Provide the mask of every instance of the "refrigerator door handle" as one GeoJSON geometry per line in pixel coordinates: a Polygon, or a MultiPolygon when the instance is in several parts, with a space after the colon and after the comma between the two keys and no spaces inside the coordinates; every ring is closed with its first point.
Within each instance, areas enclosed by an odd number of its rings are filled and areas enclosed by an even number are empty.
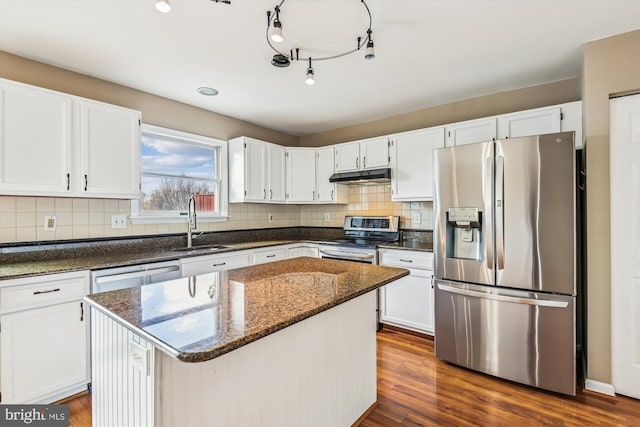
{"type": "Polygon", "coordinates": [[[501,154],[496,154],[496,172],[495,195],[496,240],[497,269],[500,270],[504,269],[504,156],[501,154]]]}
{"type": "Polygon", "coordinates": [[[486,203],[485,208],[486,212],[485,223],[490,225],[485,228],[485,229],[490,231],[486,235],[486,253],[487,259],[486,263],[488,269],[493,270],[494,265],[493,244],[493,232],[491,231],[493,227],[493,222],[492,218],[493,214],[493,208],[492,204],[493,198],[493,161],[492,157],[485,157],[485,200],[489,200],[492,202],[486,203]]]}
{"type": "Polygon", "coordinates": [[[515,303],[518,304],[524,304],[543,307],[565,308],[569,305],[567,301],[545,300],[539,300],[535,299],[509,296],[475,291],[450,286],[439,283],[437,283],[438,289],[443,291],[461,295],[498,301],[515,303]]]}

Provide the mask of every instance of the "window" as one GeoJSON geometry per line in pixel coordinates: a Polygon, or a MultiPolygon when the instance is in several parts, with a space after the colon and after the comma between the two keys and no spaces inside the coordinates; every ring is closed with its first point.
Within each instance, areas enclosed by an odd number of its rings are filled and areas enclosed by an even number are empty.
{"type": "Polygon", "coordinates": [[[132,222],[137,223],[170,222],[184,222],[189,198],[195,195],[198,220],[207,221],[226,220],[228,211],[227,180],[227,145],[226,141],[149,125],[142,125],[140,152],[141,186],[142,198],[132,202],[132,222]]]}

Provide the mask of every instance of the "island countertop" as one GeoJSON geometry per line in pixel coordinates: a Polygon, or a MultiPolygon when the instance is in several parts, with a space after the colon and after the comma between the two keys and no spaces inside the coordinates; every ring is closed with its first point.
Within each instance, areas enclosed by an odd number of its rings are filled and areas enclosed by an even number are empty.
{"type": "Polygon", "coordinates": [[[408,274],[409,270],[335,260],[303,257],[226,271],[211,273],[132,288],[90,295],[85,298],[91,305],[151,342],[166,353],[184,362],[201,362],[215,358],[373,290],[408,274]]]}

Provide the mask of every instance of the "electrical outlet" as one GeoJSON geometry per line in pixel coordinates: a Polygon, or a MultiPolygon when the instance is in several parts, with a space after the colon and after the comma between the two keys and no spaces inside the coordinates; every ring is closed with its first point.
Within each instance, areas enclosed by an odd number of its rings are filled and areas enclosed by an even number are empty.
{"type": "Polygon", "coordinates": [[[414,225],[418,225],[421,224],[421,213],[414,213],[412,219],[412,221],[414,225]]]}
{"type": "Polygon", "coordinates": [[[326,212],[328,213],[324,213],[324,221],[329,221],[331,220],[330,213],[326,212]]]}
{"type": "Polygon", "coordinates": [[[268,215],[268,221],[269,223],[273,222],[273,215],[274,214],[270,213],[268,215]]]}
{"type": "Polygon", "coordinates": [[[56,229],[56,216],[54,215],[47,215],[49,216],[45,216],[44,223],[44,231],[55,231],[56,229]]]}
{"type": "Polygon", "coordinates": [[[112,215],[111,220],[111,225],[112,229],[125,229],[127,226],[127,215],[112,215]]]}
{"type": "Polygon", "coordinates": [[[129,365],[133,368],[145,374],[149,373],[148,372],[148,363],[149,353],[148,349],[141,345],[133,341],[129,341],[128,345],[129,365]]]}

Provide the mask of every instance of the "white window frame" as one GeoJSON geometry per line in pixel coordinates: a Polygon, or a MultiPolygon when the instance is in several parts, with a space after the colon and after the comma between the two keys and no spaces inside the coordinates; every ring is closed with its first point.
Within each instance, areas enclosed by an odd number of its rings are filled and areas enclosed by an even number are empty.
{"type": "MultiPolygon", "coordinates": [[[[180,140],[197,145],[209,147],[217,149],[216,166],[219,176],[218,195],[219,211],[215,213],[207,212],[197,212],[197,218],[199,222],[220,222],[228,220],[228,146],[227,141],[186,132],[146,124],[142,124],[141,129],[141,135],[146,134],[156,135],[162,137],[166,137],[173,140],[180,140]]],[[[187,217],[176,212],[159,213],[149,214],[143,214],[141,210],[141,199],[131,200],[131,223],[136,224],[182,223],[187,223],[187,217]]],[[[141,138],[139,142],[139,156],[142,156],[141,138]]],[[[142,172],[140,167],[140,182],[142,182],[142,172]]]]}

